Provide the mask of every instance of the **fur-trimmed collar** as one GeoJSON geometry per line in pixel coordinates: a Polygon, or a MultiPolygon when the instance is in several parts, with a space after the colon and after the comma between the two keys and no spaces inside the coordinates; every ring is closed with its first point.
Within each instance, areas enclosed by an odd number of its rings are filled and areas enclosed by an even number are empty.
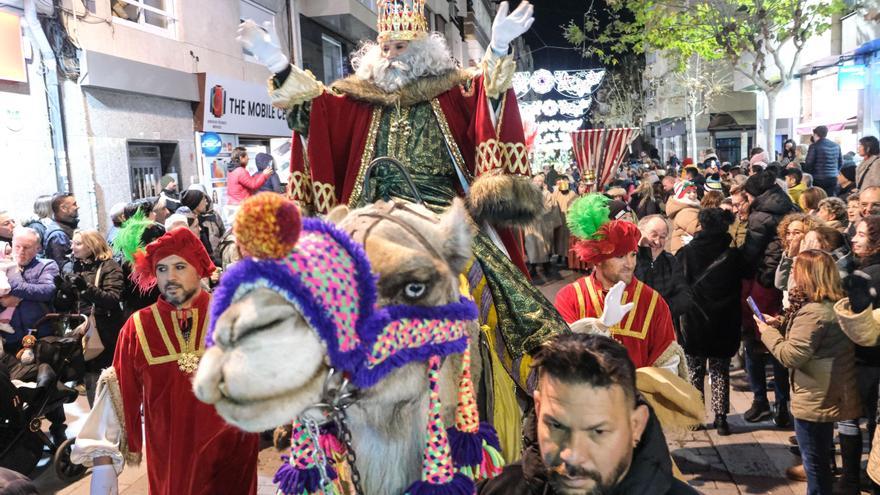
{"type": "Polygon", "coordinates": [[[455,68],[442,75],[421,78],[392,93],[388,93],[370,82],[353,75],[333,83],[331,88],[334,92],[347,95],[355,99],[384,106],[393,106],[397,104],[404,106],[410,106],[422,102],[429,101],[453,87],[463,83],[474,77],[473,71],[455,68]]]}

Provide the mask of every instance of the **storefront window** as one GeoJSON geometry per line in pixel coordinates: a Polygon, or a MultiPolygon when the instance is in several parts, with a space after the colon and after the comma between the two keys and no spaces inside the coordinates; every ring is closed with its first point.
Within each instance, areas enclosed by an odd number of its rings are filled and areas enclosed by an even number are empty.
{"type": "Polygon", "coordinates": [[[341,43],[325,35],[322,35],[322,47],[324,72],[323,83],[329,84],[339,79],[343,76],[343,62],[342,47],[341,43]]]}

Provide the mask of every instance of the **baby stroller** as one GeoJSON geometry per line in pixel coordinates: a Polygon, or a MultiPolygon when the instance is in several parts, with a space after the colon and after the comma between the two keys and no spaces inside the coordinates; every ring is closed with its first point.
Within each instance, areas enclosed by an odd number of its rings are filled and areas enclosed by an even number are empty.
{"type": "Polygon", "coordinates": [[[49,320],[60,323],[58,334],[38,339],[34,348],[35,361],[28,364],[21,363],[15,356],[7,355],[0,357],[0,467],[10,469],[29,476],[35,469],[46,449],[53,455],[53,467],[60,480],[72,480],[80,478],[86,467],[70,463],[70,451],[75,439],[69,439],[57,445],[42,429],[42,421],[47,413],[75,401],[79,392],[63,384],[80,379],[84,369],[80,336],[63,336],[69,332],[72,324],[84,321],[85,315],[48,314],[33,326],[37,327],[49,320]]]}

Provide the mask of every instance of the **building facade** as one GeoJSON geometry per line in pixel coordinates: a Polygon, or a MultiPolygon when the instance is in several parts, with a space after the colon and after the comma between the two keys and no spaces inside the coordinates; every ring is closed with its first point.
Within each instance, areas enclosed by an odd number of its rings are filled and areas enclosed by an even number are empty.
{"type": "MultiPolygon", "coordinates": [[[[107,228],[110,205],[158,194],[159,177],[168,174],[175,176],[181,190],[195,183],[204,184],[221,205],[224,201],[226,168],[234,146],[272,154],[282,178],[289,159],[290,133],[282,114],[270,106],[266,90],[269,71],[241,48],[234,37],[241,19],[275,23],[283,49],[290,54],[291,61],[327,83],[350,74],[349,54],[365,39],[375,39],[377,0],[63,0],[57,8],[45,0],[22,0],[0,3],[0,32],[3,42],[0,72],[0,140],[18,159],[0,186],[1,209],[10,209],[19,219],[27,216],[35,196],[66,190],[74,192],[80,205],[80,227],[107,228]],[[57,81],[47,80],[46,73],[57,74],[57,81]],[[28,10],[33,12],[34,22],[28,23],[28,10]]],[[[428,0],[426,11],[430,28],[444,34],[454,57],[464,66],[470,65],[475,43],[485,49],[494,11],[472,11],[465,0],[428,0]]],[[[489,8],[489,3],[480,3],[479,9],[489,8]]]]}

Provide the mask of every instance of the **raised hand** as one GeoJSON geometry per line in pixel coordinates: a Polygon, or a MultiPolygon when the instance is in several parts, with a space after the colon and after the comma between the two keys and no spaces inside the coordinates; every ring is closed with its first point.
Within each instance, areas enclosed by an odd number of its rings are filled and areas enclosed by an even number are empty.
{"type": "Polygon", "coordinates": [[[633,308],[634,303],[622,304],[623,296],[625,285],[623,282],[617,282],[608,292],[604,301],[604,311],[600,319],[602,324],[609,328],[619,324],[627,313],[633,308]]]}
{"type": "Polygon", "coordinates": [[[272,72],[277,73],[288,67],[289,61],[287,57],[281,50],[274,24],[267,21],[260,26],[248,18],[239,26],[236,39],[239,43],[272,72]]]}
{"type": "Polygon", "coordinates": [[[508,15],[509,9],[508,1],[504,1],[499,5],[496,16],[493,22],[492,31],[491,49],[497,53],[502,54],[506,54],[512,41],[526,32],[530,28],[534,21],[533,12],[533,7],[527,0],[523,0],[515,10],[508,15]]]}

